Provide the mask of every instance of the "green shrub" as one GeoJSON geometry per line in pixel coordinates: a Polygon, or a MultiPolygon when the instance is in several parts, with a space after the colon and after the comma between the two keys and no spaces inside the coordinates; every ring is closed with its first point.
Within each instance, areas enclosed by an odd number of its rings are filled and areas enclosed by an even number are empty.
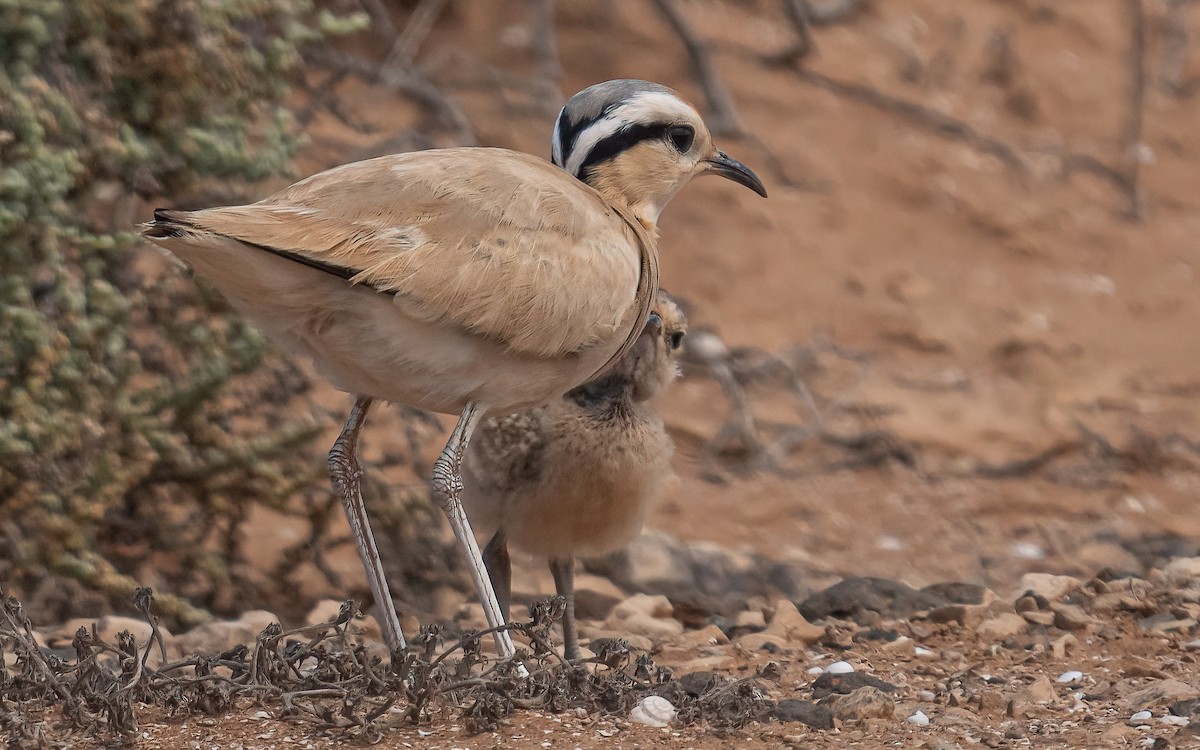
{"type": "Polygon", "coordinates": [[[287,403],[306,383],[258,335],[179,274],[143,274],[150,250],[140,249],[131,223],[145,218],[146,198],[167,195],[175,203],[232,197],[248,183],[286,171],[298,143],[284,103],[299,60],[298,49],[346,22],[318,15],[302,0],[0,0],[0,579],[25,591],[27,605],[43,604],[42,616],[62,616],[103,600],[128,602],[137,576],[153,568],[154,582],[183,597],[159,596],[158,601],[174,624],[192,624],[207,615],[191,605],[220,606],[238,586],[239,525],[253,501],[278,505],[312,482],[321,467],[302,446],[315,434],[316,424],[288,417],[287,403]]]}

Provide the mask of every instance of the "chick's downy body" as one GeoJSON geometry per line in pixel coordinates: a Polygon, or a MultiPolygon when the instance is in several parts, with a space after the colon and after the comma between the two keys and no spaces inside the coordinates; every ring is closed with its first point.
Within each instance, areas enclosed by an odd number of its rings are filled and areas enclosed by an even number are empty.
{"type": "Polygon", "coordinates": [[[673,445],[650,399],[674,378],[685,324],[681,310],[661,292],[648,325],[627,355],[608,374],[575,389],[550,405],[485,422],[472,444],[464,464],[464,504],[477,531],[489,538],[500,530],[515,548],[550,560],[601,554],[621,548],[635,537],[670,471],[673,445]]]}

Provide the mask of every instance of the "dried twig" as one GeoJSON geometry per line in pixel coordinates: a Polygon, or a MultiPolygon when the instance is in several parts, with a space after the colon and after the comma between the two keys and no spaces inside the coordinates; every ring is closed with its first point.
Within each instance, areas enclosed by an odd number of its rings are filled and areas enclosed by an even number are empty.
{"type": "Polygon", "coordinates": [[[439,87],[415,71],[401,69],[395,66],[386,67],[349,53],[326,47],[306,50],[306,58],[318,65],[347,70],[369,82],[385,86],[414,100],[436,118],[442,126],[450,130],[455,142],[461,145],[475,145],[477,141],[469,119],[457,104],[439,87]]]}
{"type": "Polygon", "coordinates": [[[814,71],[802,69],[795,72],[802,81],[870,106],[899,115],[910,122],[921,126],[944,138],[962,142],[977,150],[995,157],[1010,167],[1022,173],[1029,173],[1028,162],[1016,148],[998,139],[981,133],[964,121],[915,102],[884,93],[866,85],[838,80],[814,71]]]}
{"type": "Polygon", "coordinates": [[[554,0],[530,0],[533,19],[533,51],[545,103],[552,109],[556,109],[562,101],[562,95],[558,85],[562,75],[562,67],[559,60],[555,16],[554,0]]]}
{"type": "Polygon", "coordinates": [[[710,111],[707,121],[713,133],[720,135],[735,135],[743,133],[743,127],[732,98],[716,71],[708,45],[698,37],[682,13],[672,0],[654,0],[654,5],[683,44],[691,60],[696,77],[702,88],[710,111]]]}
{"type": "Polygon", "coordinates": [[[1144,210],[1143,201],[1138,185],[1138,180],[1144,147],[1142,142],[1145,102],[1146,19],[1142,0],[1126,0],[1125,4],[1127,12],[1130,31],[1130,45],[1128,53],[1128,64],[1129,88],[1127,98],[1127,111],[1121,140],[1123,152],[1122,161],[1124,165],[1126,210],[1127,215],[1134,219],[1141,218],[1144,210]]]}
{"type": "Polygon", "coordinates": [[[384,67],[398,67],[404,69],[411,69],[421,46],[425,41],[446,4],[446,0],[421,0],[410,16],[409,20],[402,33],[396,35],[388,55],[384,63],[384,67]]]}

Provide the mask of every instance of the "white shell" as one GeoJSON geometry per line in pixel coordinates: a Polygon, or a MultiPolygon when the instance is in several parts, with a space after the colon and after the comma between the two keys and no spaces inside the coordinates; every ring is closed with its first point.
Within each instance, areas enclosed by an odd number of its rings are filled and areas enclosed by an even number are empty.
{"type": "Polygon", "coordinates": [[[658,728],[668,727],[676,714],[676,710],[672,703],[663,697],[651,695],[644,698],[631,710],[630,721],[658,728]]]}
{"type": "Polygon", "coordinates": [[[844,674],[854,672],[854,667],[849,662],[843,661],[837,661],[825,667],[824,672],[830,674],[844,674]]]}
{"type": "Polygon", "coordinates": [[[918,726],[925,726],[929,725],[930,721],[929,717],[922,711],[918,710],[906,719],[907,722],[918,726]]]}

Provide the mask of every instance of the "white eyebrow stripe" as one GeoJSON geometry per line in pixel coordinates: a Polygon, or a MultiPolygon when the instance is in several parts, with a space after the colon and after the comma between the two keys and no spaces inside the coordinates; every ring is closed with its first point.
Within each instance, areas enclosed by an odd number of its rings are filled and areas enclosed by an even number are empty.
{"type": "MultiPolygon", "coordinates": [[[[587,128],[577,137],[564,168],[573,175],[580,177],[578,171],[594,147],[603,140],[630,125],[641,123],[666,122],[674,120],[691,121],[698,119],[697,113],[687,104],[671,94],[655,91],[643,91],[632,96],[604,117],[587,128]]],[[[561,156],[561,146],[555,138],[555,145],[559,147],[561,156]]]]}
{"type": "Polygon", "coordinates": [[[562,141],[562,128],[566,111],[564,106],[555,120],[552,137],[552,163],[562,166],[563,155],[562,150],[563,146],[562,141]]]}

